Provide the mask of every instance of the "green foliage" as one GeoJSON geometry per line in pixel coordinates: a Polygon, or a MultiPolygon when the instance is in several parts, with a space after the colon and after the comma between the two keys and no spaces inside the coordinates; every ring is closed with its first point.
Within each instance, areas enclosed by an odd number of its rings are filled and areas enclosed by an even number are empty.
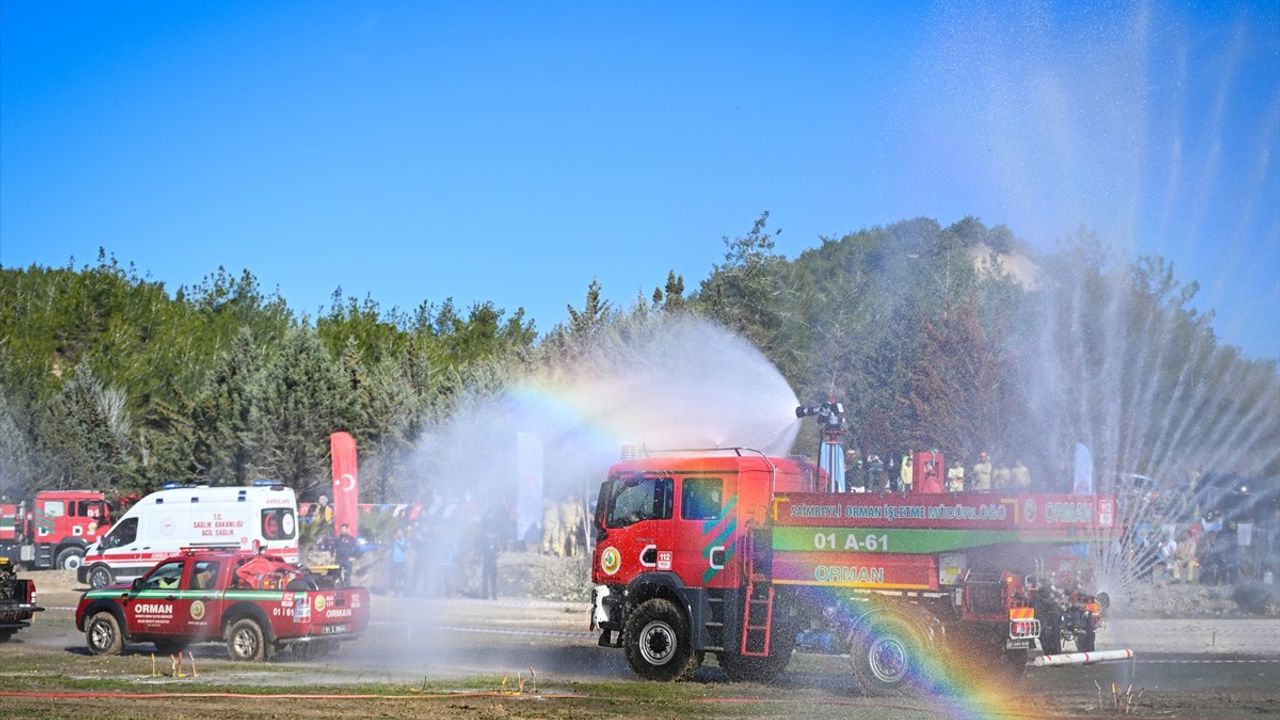
{"type": "MultiPolygon", "coordinates": [[[[930,444],[963,459],[985,450],[1026,458],[1038,478],[1066,467],[1073,442],[1086,439],[1109,467],[1151,474],[1206,467],[1280,478],[1280,388],[1275,363],[1248,360],[1213,336],[1209,315],[1190,306],[1199,287],[1181,283],[1163,258],[1118,259],[1094,236],[1081,232],[1053,253],[1036,252],[1003,227],[990,228],[971,216],[947,227],[923,217],[825,239],[790,260],[778,254],[765,212],[744,236],[725,239],[725,258],[686,296],[685,278],[671,270],[662,285],[627,309],[613,306],[595,279],[568,317],[541,340],[521,309],[509,314],[491,304],[423,303],[409,314],[335,292],[331,306],[313,325],[296,317],[278,294],[263,294],[254,275],[219,269],[194,286],[169,290],[103,252],[92,266],[0,268],[0,492],[16,497],[42,487],[88,486],[142,493],[168,481],[242,484],[259,475],[281,478],[307,495],[328,484],[328,433],[345,428],[358,438],[364,498],[381,502],[413,500],[411,456],[417,438],[466,398],[499,393],[527,370],[557,371],[601,344],[620,353],[662,313],[698,313],[714,318],[749,339],[776,364],[804,402],[839,398],[849,412],[852,444],[882,454],[930,444]]],[[[813,453],[814,433],[804,433],[797,451],[813,453]]]]}
{"type": "Polygon", "coordinates": [[[249,429],[256,469],[261,476],[281,480],[291,487],[302,490],[325,486],[329,475],[326,461],[328,453],[327,438],[333,432],[346,429],[348,410],[353,393],[340,368],[330,356],[314,330],[303,325],[291,331],[285,338],[278,352],[255,377],[249,391],[252,397],[249,429]]]}

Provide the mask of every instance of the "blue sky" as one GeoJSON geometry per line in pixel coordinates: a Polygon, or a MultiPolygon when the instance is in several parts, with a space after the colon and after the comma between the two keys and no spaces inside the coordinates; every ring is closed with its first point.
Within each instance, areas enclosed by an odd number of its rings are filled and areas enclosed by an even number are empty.
{"type": "Polygon", "coordinates": [[[1064,4],[817,4],[299,3],[56,3],[0,2],[0,262],[8,267],[93,261],[100,245],[172,287],[196,282],[219,265],[249,269],[302,312],[326,306],[334,289],[410,310],[423,300],[525,307],[543,332],[562,320],[594,277],[620,305],[647,294],[674,268],[692,289],[723,256],[723,236],[743,234],[763,209],[783,231],[778,248],[790,257],[830,235],[923,215],[947,224],[972,214],[1047,248],[1085,224],[1123,252],[1169,256],[1182,279],[1201,283],[1200,307],[1217,311],[1216,331],[1254,357],[1280,358],[1280,7],[1272,3],[1180,7],[1064,4]]]}

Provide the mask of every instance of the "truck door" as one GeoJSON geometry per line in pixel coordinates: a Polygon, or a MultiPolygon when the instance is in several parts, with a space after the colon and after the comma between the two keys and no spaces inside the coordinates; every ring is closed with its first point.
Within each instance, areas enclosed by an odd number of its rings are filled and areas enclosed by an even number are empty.
{"type": "MultiPolygon", "coordinates": [[[[598,545],[597,562],[608,582],[625,584],[640,573],[657,570],[659,565],[659,549],[669,552],[674,549],[675,541],[671,524],[674,504],[674,479],[667,476],[640,474],[616,478],[611,484],[607,511],[604,515],[608,537],[598,545]]],[[[670,558],[663,564],[670,565],[670,558]]]]}
{"type": "Polygon", "coordinates": [[[145,575],[131,591],[125,602],[126,618],[132,634],[136,636],[169,636],[185,630],[185,622],[178,622],[177,606],[186,563],[182,560],[175,560],[161,564],[145,575]]]}
{"type": "Polygon", "coordinates": [[[717,475],[703,476],[686,476],[681,479],[675,537],[676,543],[671,559],[664,557],[663,548],[659,548],[658,566],[668,563],[687,585],[702,587],[718,587],[737,578],[731,578],[733,564],[729,562],[735,550],[734,527],[725,507],[725,480],[717,475]]]}
{"type": "Polygon", "coordinates": [[[194,639],[202,639],[216,636],[221,623],[222,602],[218,602],[219,573],[222,565],[218,560],[196,559],[191,564],[191,569],[182,593],[175,608],[176,623],[183,628],[182,632],[194,639]]]}

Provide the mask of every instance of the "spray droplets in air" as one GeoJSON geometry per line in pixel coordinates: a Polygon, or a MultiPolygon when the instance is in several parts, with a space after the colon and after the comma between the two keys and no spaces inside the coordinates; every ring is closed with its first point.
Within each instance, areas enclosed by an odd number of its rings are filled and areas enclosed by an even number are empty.
{"type": "Polygon", "coordinates": [[[797,398],[776,368],[750,343],[709,321],[687,317],[655,317],[605,329],[560,355],[568,357],[511,379],[499,391],[463,400],[449,417],[422,437],[415,463],[426,487],[434,492],[498,492],[512,485],[517,435],[537,438],[548,493],[588,492],[600,483],[609,465],[618,460],[624,443],[644,451],[744,446],[775,454],[788,453],[799,427],[794,415],[797,398]]]}

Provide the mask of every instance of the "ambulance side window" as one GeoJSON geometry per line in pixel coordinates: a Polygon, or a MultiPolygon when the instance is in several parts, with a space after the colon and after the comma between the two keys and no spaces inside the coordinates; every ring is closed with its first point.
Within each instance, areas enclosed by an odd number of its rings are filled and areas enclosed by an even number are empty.
{"type": "Polygon", "coordinates": [[[138,518],[128,518],[115,525],[103,542],[104,548],[112,548],[124,546],[134,542],[136,538],[138,525],[138,518]]]}
{"type": "Polygon", "coordinates": [[[294,516],[294,511],[290,508],[270,508],[261,511],[261,526],[262,536],[267,540],[288,540],[294,538],[296,533],[296,520],[294,516]]]}
{"type": "Polygon", "coordinates": [[[711,520],[720,518],[722,507],[722,494],[723,484],[721,478],[685,478],[682,483],[681,502],[682,500],[681,518],[687,520],[711,520]]]}

